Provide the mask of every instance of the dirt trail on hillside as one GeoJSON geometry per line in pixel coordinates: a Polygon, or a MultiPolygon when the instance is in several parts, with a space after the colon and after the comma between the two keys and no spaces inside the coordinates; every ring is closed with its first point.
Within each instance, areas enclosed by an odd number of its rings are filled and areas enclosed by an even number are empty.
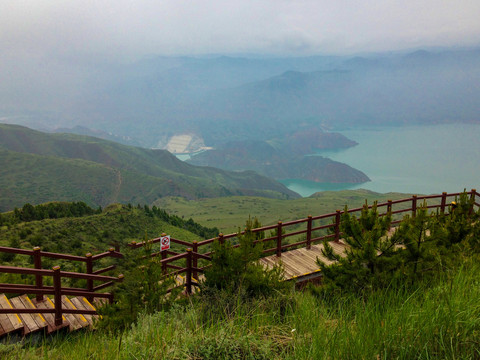
{"type": "Polygon", "coordinates": [[[110,203],[114,203],[118,202],[118,199],[120,191],[122,184],[122,178],[121,171],[117,169],[111,169],[115,172],[116,172],[117,177],[117,181],[114,187],[112,194],[112,198],[110,203]]]}

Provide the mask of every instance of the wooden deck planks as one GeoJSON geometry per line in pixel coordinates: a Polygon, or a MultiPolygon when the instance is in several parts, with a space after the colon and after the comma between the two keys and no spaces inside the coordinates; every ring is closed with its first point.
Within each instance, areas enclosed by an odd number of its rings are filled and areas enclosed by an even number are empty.
{"type": "MultiPolygon", "coordinates": [[[[0,314],[0,323],[2,330],[0,336],[4,335],[8,333],[19,331],[23,329],[24,325],[20,318],[17,314],[0,314]]],[[[0,308],[5,309],[9,309],[14,308],[10,302],[4,294],[0,294],[0,308]]]]}
{"type": "MultiPolygon", "coordinates": [[[[21,311],[25,309],[37,309],[41,311],[55,308],[54,300],[46,296],[41,302],[35,299],[31,299],[26,295],[22,295],[9,300],[4,294],[0,294],[0,309],[18,309],[18,313],[6,314],[0,314],[0,337],[9,334],[15,334],[19,333],[24,336],[34,332],[46,330],[48,334],[68,327],[70,331],[78,330],[83,328],[92,327],[96,318],[100,317],[99,315],[77,314],[62,313],[62,323],[59,327],[55,325],[55,314],[42,312],[38,313],[22,313],[21,311]]],[[[64,295],[62,297],[62,309],[96,311],[95,307],[84,297],[79,297],[71,299],[64,295]]]]}
{"type": "MultiPolygon", "coordinates": [[[[287,251],[282,253],[281,257],[273,255],[260,259],[260,262],[265,266],[270,268],[277,264],[281,264],[284,269],[285,279],[290,279],[311,274],[319,271],[319,267],[317,263],[317,258],[328,264],[332,263],[322,255],[323,244],[311,245],[311,249],[303,248],[287,251]]],[[[333,248],[335,253],[339,254],[343,254],[347,246],[343,242],[330,242],[330,244],[333,248]]]]}
{"type": "MultiPolygon", "coordinates": [[[[55,323],[55,317],[53,313],[42,313],[42,315],[47,322],[48,326],[47,327],[48,334],[59,330],[68,326],[68,323],[67,323],[64,315],[62,316],[63,322],[60,326],[56,326],[55,323]]],[[[53,309],[54,307],[52,300],[47,297],[44,300],[39,302],[35,299],[31,300],[37,308],[42,309],[53,309]]]]}
{"type": "MultiPolygon", "coordinates": [[[[69,327],[70,331],[78,330],[78,329],[89,326],[88,322],[84,316],[80,314],[64,314],[64,315],[66,319],[69,324],[69,327]]],[[[64,295],[62,297],[62,307],[66,309],[77,309],[73,303],[71,302],[69,298],[64,295]]]]}
{"type": "MultiPolygon", "coordinates": [[[[96,310],[94,306],[84,297],[75,297],[77,298],[72,298],[71,301],[75,306],[77,309],[86,310],[96,310]]],[[[94,323],[99,316],[97,315],[92,315],[84,314],[83,316],[91,327],[93,327],[94,323]]]]}
{"type": "MultiPolygon", "coordinates": [[[[43,330],[47,327],[47,323],[41,314],[36,314],[18,313],[19,316],[24,324],[23,334],[26,335],[32,332],[43,330]]],[[[10,299],[10,301],[15,308],[22,309],[35,309],[35,307],[30,300],[26,295],[23,295],[18,297],[10,299]]]]}
{"type": "MultiPolygon", "coordinates": [[[[38,313],[36,314],[30,314],[37,325],[39,329],[45,329],[49,325],[48,324],[42,314],[38,313]]],[[[24,305],[26,309],[36,309],[35,305],[33,303],[27,295],[22,295],[17,298],[24,304],[24,305]]]]}

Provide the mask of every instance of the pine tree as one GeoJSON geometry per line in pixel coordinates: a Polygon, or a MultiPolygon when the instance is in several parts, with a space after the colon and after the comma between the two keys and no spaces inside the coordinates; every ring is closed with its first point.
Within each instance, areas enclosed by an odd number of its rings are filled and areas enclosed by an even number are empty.
{"type": "Polygon", "coordinates": [[[410,278],[412,283],[418,278],[423,269],[431,267],[432,263],[435,259],[432,249],[434,245],[435,239],[439,239],[439,233],[441,229],[438,225],[436,216],[428,216],[428,209],[425,201],[423,206],[417,209],[415,217],[405,216],[394,235],[402,245],[401,258],[402,256],[401,269],[402,274],[405,279],[410,278]]]}
{"type": "Polygon", "coordinates": [[[376,201],[370,210],[366,202],[358,219],[349,213],[346,206],[342,215],[340,227],[344,241],[348,246],[343,254],[336,254],[328,242],[324,241],[323,255],[335,263],[328,265],[320,260],[317,260],[323,274],[325,284],[330,287],[344,289],[357,290],[384,286],[390,281],[389,272],[397,266],[398,261],[395,255],[397,251],[397,245],[400,241],[398,237],[392,236],[388,238],[387,234],[391,223],[391,214],[379,217],[376,201]]]}
{"type": "Polygon", "coordinates": [[[229,240],[221,243],[217,240],[213,245],[212,266],[206,270],[204,286],[202,292],[208,293],[217,290],[226,291],[233,294],[241,291],[246,297],[266,296],[276,289],[281,289],[289,286],[282,282],[283,273],[280,268],[266,269],[258,262],[261,256],[263,248],[263,243],[254,243],[258,236],[257,233],[252,232],[253,226],[260,227],[261,225],[255,217],[253,220],[249,218],[246,223],[246,227],[242,235],[240,228],[237,235],[238,243],[235,247],[229,240]]]}

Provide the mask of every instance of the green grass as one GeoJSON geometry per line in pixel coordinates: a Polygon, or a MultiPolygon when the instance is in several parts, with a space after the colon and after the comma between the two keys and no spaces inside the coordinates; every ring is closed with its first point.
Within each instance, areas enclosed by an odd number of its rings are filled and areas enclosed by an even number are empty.
{"type": "Polygon", "coordinates": [[[178,197],[165,197],[157,200],[154,204],[170,213],[192,218],[199,223],[205,226],[218,228],[225,233],[236,232],[240,226],[242,229],[249,216],[256,216],[263,225],[273,224],[280,220],[285,221],[305,218],[309,215],[319,215],[332,212],[338,209],[342,210],[347,203],[350,208],[361,207],[367,199],[370,205],[376,200],[380,202],[411,197],[410,194],[391,193],[383,194],[373,192],[366,190],[345,190],[343,191],[330,191],[318,193],[308,198],[285,200],[243,196],[227,197],[212,199],[188,200],[178,197]]]}
{"type": "Polygon", "coordinates": [[[93,333],[81,333],[55,337],[39,345],[10,347],[6,346],[0,347],[4,359],[226,359],[478,359],[480,355],[480,284],[479,280],[480,268],[478,261],[468,260],[453,272],[441,274],[432,282],[418,285],[415,289],[386,289],[367,296],[335,295],[328,299],[318,297],[309,292],[294,293],[238,305],[232,316],[220,315],[225,309],[217,309],[218,315],[206,317],[201,302],[195,300],[183,306],[178,305],[166,311],[143,317],[130,329],[118,335],[101,332],[93,333]]]}

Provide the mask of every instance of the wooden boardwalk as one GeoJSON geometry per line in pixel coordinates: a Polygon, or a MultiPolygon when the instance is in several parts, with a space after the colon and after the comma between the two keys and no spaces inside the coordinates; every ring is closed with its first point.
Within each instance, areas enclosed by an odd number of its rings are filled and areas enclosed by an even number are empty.
{"type": "MultiPolygon", "coordinates": [[[[302,248],[283,252],[280,257],[273,255],[260,259],[261,263],[270,268],[276,265],[281,264],[284,270],[285,279],[288,280],[302,281],[311,279],[320,276],[320,269],[317,263],[317,258],[328,264],[333,263],[322,255],[323,244],[318,244],[316,245],[312,245],[310,249],[302,248]]],[[[333,241],[329,243],[337,254],[343,254],[347,245],[341,241],[337,242],[333,241]]]]}
{"type": "MultiPolygon", "coordinates": [[[[59,326],[55,325],[54,313],[22,313],[22,309],[54,309],[55,305],[52,299],[46,297],[42,302],[35,299],[30,299],[27,295],[23,295],[8,299],[4,294],[0,294],[0,309],[18,309],[19,313],[4,314],[0,314],[0,338],[8,336],[17,335],[23,337],[32,333],[36,333],[49,334],[65,328],[71,331],[87,328],[93,328],[95,322],[99,315],[65,314],[62,316],[63,322],[59,326]]],[[[80,296],[71,299],[62,295],[62,305],[64,309],[79,310],[96,310],[94,306],[84,297],[80,296]]]]}
{"type": "MultiPolygon", "coordinates": [[[[325,257],[322,253],[324,246],[322,242],[321,244],[312,245],[309,250],[305,247],[281,253],[281,257],[273,255],[260,259],[261,263],[270,268],[275,265],[279,264],[283,265],[285,280],[294,280],[297,282],[313,279],[321,276],[321,270],[317,263],[317,259],[319,259],[327,265],[334,263],[325,257]]],[[[333,241],[329,242],[333,249],[334,253],[343,256],[348,246],[342,238],[338,241],[333,241]]],[[[392,227],[384,237],[391,237],[397,229],[397,227],[392,227]]]]}

